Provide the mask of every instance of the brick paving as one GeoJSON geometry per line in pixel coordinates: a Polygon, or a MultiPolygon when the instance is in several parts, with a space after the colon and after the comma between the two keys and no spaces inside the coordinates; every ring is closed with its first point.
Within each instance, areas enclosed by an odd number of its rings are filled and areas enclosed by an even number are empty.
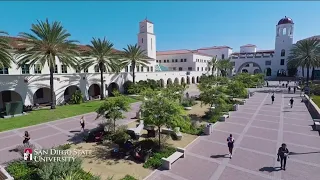
{"type": "Polygon", "coordinates": [[[239,107],[239,111],[231,112],[231,117],[224,122],[215,123],[213,135],[199,137],[194,143],[187,147],[186,157],[178,160],[173,164],[171,170],[157,170],[145,179],[150,180],[254,180],[310,180],[319,179],[320,175],[320,139],[319,132],[312,130],[313,121],[305,105],[301,103],[299,95],[287,94],[275,94],[275,103],[271,106],[271,95],[267,93],[257,93],[249,99],[245,105],[239,107]],[[277,150],[282,143],[286,143],[290,152],[292,152],[287,162],[287,169],[284,171],[279,169],[280,164],[276,161],[277,157],[277,150]],[[228,151],[226,140],[231,132],[235,138],[235,145],[233,158],[229,159],[227,155],[228,151]],[[290,97],[294,97],[295,101],[292,110],[288,105],[290,97]]]}
{"type": "MultiPolygon", "coordinates": [[[[80,124],[79,122],[82,115],[72,117],[50,122],[32,126],[12,130],[3,132],[0,133],[0,164],[4,164],[9,161],[15,159],[20,158],[19,154],[15,152],[9,152],[13,149],[22,144],[24,131],[29,131],[31,138],[30,144],[33,144],[39,148],[49,148],[70,142],[70,143],[80,141],[78,140],[82,138],[78,136],[80,129],[80,124]]],[[[139,110],[141,102],[132,103],[130,112],[125,113],[125,119],[118,120],[117,123],[119,125],[127,124],[136,120],[134,117],[136,116],[136,112],[139,110]]],[[[101,123],[101,119],[95,120],[97,114],[93,112],[84,115],[86,123],[85,129],[88,130],[96,128],[99,123],[101,123]]]]}

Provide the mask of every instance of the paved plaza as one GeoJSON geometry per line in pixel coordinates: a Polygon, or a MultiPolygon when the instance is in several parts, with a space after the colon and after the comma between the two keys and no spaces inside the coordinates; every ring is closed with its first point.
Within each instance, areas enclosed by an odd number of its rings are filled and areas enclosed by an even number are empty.
{"type": "MultiPolygon", "coordinates": [[[[80,119],[82,115],[72,117],[61,120],[54,121],[24,128],[17,129],[4,132],[0,133],[0,164],[3,164],[11,160],[22,157],[16,152],[9,152],[13,149],[22,144],[23,139],[24,131],[29,131],[31,138],[30,144],[33,144],[39,148],[49,148],[70,142],[76,142],[82,139],[82,135],[78,136],[80,129],[80,119]]],[[[127,124],[136,120],[135,118],[136,114],[140,107],[140,102],[132,103],[130,112],[125,113],[126,118],[121,120],[117,120],[117,124],[121,125],[123,124],[127,124]]],[[[96,128],[98,124],[102,122],[101,119],[94,120],[96,117],[96,113],[92,112],[84,115],[86,121],[86,125],[85,129],[91,129],[96,128]]]]}
{"type": "Polygon", "coordinates": [[[275,103],[271,106],[271,95],[267,93],[257,93],[249,99],[245,105],[239,107],[239,111],[231,112],[231,117],[224,122],[216,123],[214,127],[214,133],[208,136],[201,136],[193,143],[187,147],[186,157],[178,160],[174,163],[171,170],[157,170],[146,179],[151,180],[266,180],[270,179],[297,180],[312,180],[319,179],[320,175],[320,137],[318,132],[312,130],[313,121],[305,105],[301,101],[300,95],[280,94],[275,94],[275,103]],[[277,150],[282,143],[286,143],[291,154],[287,162],[287,169],[284,171],[279,169],[280,164],[276,161],[277,157],[277,150]],[[235,146],[233,158],[229,159],[227,155],[228,151],[226,139],[231,132],[235,139],[235,146]],[[293,109],[288,106],[289,100],[292,96],[295,100],[293,109]]]}

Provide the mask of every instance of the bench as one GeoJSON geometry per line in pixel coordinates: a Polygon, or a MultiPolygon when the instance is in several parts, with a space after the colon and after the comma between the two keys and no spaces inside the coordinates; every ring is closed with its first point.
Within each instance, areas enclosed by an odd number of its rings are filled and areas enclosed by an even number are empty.
{"type": "Polygon", "coordinates": [[[139,125],[135,128],[130,128],[126,131],[129,131],[129,134],[134,134],[134,137],[131,138],[138,140],[139,139],[141,135],[141,131],[143,130],[144,126],[144,121],[142,120],[141,119],[139,125]]]}
{"type": "Polygon", "coordinates": [[[315,130],[320,131],[320,119],[313,119],[314,123],[315,130]]]}
{"type": "Polygon", "coordinates": [[[162,128],[161,131],[164,135],[165,134],[173,135],[178,139],[176,140],[181,140],[182,138],[182,133],[180,132],[180,128],[178,127],[174,128],[177,130],[175,131],[169,128],[162,128]]]}
{"type": "Polygon", "coordinates": [[[171,155],[167,158],[162,158],[162,168],[166,170],[170,170],[171,169],[171,165],[177,160],[181,157],[184,158],[185,156],[185,149],[181,148],[177,148],[177,151],[171,155]]]}

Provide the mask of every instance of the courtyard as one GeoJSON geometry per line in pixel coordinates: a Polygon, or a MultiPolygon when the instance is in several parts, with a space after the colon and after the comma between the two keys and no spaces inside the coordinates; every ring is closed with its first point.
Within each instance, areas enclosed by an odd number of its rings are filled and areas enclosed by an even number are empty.
{"type": "Polygon", "coordinates": [[[313,121],[305,105],[299,101],[301,100],[300,95],[286,94],[275,94],[275,103],[271,106],[271,94],[263,93],[256,93],[253,97],[248,100],[246,104],[240,107],[239,111],[231,112],[230,118],[223,122],[219,122],[215,124],[213,134],[206,136],[200,136],[197,140],[187,147],[186,157],[179,160],[173,164],[172,169],[168,171],[156,170],[146,179],[149,180],[230,180],[234,179],[241,180],[263,180],[272,179],[295,180],[310,180],[317,179],[320,169],[320,140],[318,132],[312,130],[313,121]],[[286,171],[280,170],[279,162],[277,162],[277,150],[282,143],[286,143],[291,154],[287,162],[287,167],[286,171]],[[229,160],[226,139],[231,132],[235,139],[235,146],[233,158],[229,160]],[[292,96],[295,100],[294,105],[292,109],[288,106],[289,100],[292,96]]]}

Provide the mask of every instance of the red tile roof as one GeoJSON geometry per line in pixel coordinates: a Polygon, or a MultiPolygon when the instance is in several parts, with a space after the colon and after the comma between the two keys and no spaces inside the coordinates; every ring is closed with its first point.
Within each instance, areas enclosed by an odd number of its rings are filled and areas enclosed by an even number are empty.
{"type": "MultiPolygon", "coordinates": [[[[17,37],[8,37],[9,39],[9,44],[15,49],[23,49],[26,47],[24,46],[20,43],[19,44],[19,39],[20,41],[24,39],[23,38],[17,37]]],[[[81,52],[85,52],[90,51],[90,47],[87,45],[78,45],[78,50],[81,52]]],[[[114,49],[114,52],[122,52],[116,49],[114,49]]]]}
{"type": "Polygon", "coordinates": [[[226,49],[224,48],[233,49],[231,47],[227,46],[212,46],[214,47],[210,47],[200,48],[196,50],[204,50],[217,49],[226,49]]]}
{"type": "Polygon", "coordinates": [[[157,55],[169,55],[182,54],[186,54],[191,53],[201,55],[208,56],[212,56],[204,53],[202,53],[197,50],[193,50],[181,49],[182,50],[177,50],[161,51],[157,51],[157,55]]]}
{"type": "Polygon", "coordinates": [[[248,44],[244,45],[239,47],[256,47],[256,45],[251,44],[248,44]]]}

